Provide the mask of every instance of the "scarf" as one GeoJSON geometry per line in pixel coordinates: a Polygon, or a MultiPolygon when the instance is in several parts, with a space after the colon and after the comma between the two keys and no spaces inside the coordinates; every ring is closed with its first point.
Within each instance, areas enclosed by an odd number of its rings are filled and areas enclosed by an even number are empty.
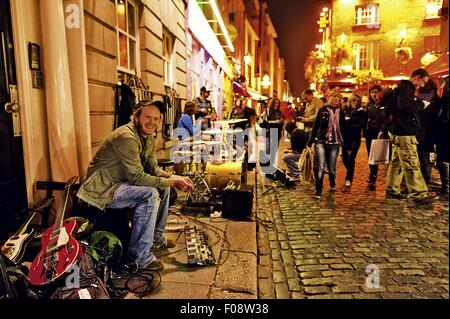
{"type": "Polygon", "coordinates": [[[339,120],[340,120],[340,113],[341,109],[338,107],[334,107],[330,105],[327,108],[327,109],[329,113],[329,120],[328,127],[326,135],[326,143],[330,144],[332,143],[336,143],[340,144],[344,141],[343,140],[341,132],[339,120]]]}

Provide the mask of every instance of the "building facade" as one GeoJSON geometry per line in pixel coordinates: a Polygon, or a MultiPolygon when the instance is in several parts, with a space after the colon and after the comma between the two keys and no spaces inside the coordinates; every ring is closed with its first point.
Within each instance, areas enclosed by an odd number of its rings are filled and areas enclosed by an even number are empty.
{"type": "MultiPolygon", "coordinates": [[[[281,98],[285,89],[284,62],[275,42],[276,32],[268,14],[266,1],[248,0],[189,1],[177,0],[15,0],[1,1],[2,61],[6,71],[0,73],[1,111],[1,132],[6,132],[4,138],[2,170],[8,172],[0,181],[5,195],[0,204],[11,201],[12,193],[21,195],[22,208],[5,206],[7,211],[22,211],[45,196],[45,191],[36,190],[36,181],[65,181],[74,176],[82,176],[95,152],[106,137],[116,126],[116,114],[121,84],[129,84],[139,99],[144,98],[176,100],[178,104],[171,107],[182,111],[185,100],[197,97],[203,84],[212,90],[212,103],[221,116],[223,106],[230,108],[236,93],[233,89],[233,81],[243,75],[246,79],[245,85],[253,95],[248,104],[256,108],[260,100],[276,95],[281,98]],[[271,82],[266,86],[262,85],[266,78],[271,82]]],[[[157,148],[164,151],[165,143],[159,131],[157,148]]]]}
{"type": "Polygon", "coordinates": [[[346,82],[349,77],[353,77],[353,84],[360,84],[372,76],[374,81],[383,79],[387,82],[408,76],[415,69],[426,66],[430,62],[426,59],[431,55],[436,56],[445,54],[440,43],[440,35],[441,23],[438,13],[442,5],[442,0],[421,0],[411,1],[407,0],[391,1],[383,0],[377,1],[355,0],[334,0],[331,7],[331,34],[328,44],[332,47],[329,51],[331,68],[330,81],[346,82]]]}

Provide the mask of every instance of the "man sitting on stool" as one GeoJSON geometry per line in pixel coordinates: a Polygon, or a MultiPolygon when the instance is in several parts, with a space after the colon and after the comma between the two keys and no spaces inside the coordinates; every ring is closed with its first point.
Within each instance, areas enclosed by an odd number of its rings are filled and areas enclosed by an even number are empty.
{"type": "Polygon", "coordinates": [[[291,179],[298,180],[300,179],[300,174],[298,166],[298,162],[300,158],[301,154],[306,146],[309,136],[305,131],[297,128],[295,123],[289,122],[285,125],[285,129],[291,137],[290,139],[291,143],[291,149],[288,149],[283,157],[283,160],[287,166],[289,171],[288,175],[291,179]]]}
{"type": "Polygon", "coordinates": [[[126,262],[134,262],[138,269],[162,270],[164,266],[154,255],[151,250],[174,247],[176,243],[166,240],[163,234],[168,215],[170,192],[170,187],[186,192],[193,188],[192,182],[187,178],[179,176],[171,175],[158,168],[155,153],[155,134],[162,119],[164,104],[160,101],[141,101],[134,112],[132,121],[118,128],[109,135],[100,147],[90,163],[77,195],[84,202],[101,210],[108,208],[114,209],[135,208],[132,225],[126,262]]]}

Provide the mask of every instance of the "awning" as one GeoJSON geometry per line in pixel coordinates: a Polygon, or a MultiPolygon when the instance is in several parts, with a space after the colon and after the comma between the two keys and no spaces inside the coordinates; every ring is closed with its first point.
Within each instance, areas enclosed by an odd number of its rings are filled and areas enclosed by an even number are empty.
{"type": "Polygon", "coordinates": [[[233,91],[234,93],[239,95],[243,97],[250,98],[251,96],[244,87],[243,87],[237,82],[233,81],[233,91]]]}
{"type": "Polygon", "coordinates": [[[439,77],[448,76],[449,74],[449,58],[448,54],[444,54],[437,59],[433,62],[428,65],[425,69],[427,70],[431,77],[435,78],[439,77]]]}

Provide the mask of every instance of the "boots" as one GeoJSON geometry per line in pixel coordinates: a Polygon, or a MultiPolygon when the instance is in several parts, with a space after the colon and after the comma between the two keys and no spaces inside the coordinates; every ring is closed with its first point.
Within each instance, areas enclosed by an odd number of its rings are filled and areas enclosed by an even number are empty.
{"type": "Polygon", "coordinates": [[[368,185],[368,189],[371,191],[375,191],[376,187],[375,185],[376,185],[377,176],[373,175],[370,175],[369,178],[368,185]]]}
{"type": "Polygon", "coordinates": [[[442,184],[441,189],[440,197],[449,199],[448,198],[449,194],[449,163],[447,162],[438,162],[437,164],[442,184]]]}

